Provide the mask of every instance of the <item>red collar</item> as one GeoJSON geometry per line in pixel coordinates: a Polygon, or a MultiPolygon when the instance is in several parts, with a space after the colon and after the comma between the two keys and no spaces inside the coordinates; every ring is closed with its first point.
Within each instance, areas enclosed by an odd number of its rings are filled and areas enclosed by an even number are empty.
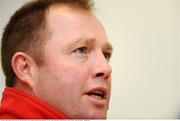
{"type": "Polygon", "coordinates": [[[68,119],[64,115],[48,105],[41,101],[37,98],[30,95],[20,90],[14,88],[6,87],[3,93],[3,96],[1,101],[0,114],[0,119],[68,119]]]}

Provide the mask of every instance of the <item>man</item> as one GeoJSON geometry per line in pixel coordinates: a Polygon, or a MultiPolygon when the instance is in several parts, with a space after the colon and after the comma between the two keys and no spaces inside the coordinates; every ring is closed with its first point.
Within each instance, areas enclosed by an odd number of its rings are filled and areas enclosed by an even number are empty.
{"type": "Polygon", "coordinates": [[[64,118],[81,119],[92,119],[96,118],[105,119],[106,117],[110,98],[111,84],[111,68],[108,62],[112,53],[112,48],[108,41],[106,34],[103,27],[96,17],[91,13],[92,5],[92,1],[88,0],[35,0],[25,5],[21,8],[11,17],[10,21],[6,27],[2,39],[2,45],[1,49],[2,63],[3,70],[6,77],[6,87],[3,94],[0,111],[0,118],[5,119],[20,119],[24,118],[31,119],[60,119],[64,118]]]}

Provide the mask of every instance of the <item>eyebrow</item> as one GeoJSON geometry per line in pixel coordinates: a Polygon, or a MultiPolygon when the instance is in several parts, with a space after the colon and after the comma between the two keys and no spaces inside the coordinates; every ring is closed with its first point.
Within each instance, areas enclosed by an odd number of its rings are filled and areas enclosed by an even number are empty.
{"type": "Polygon", "coordinates": [[[96,40],[91,39],[93,40],[89,39],[78,39],[74,41],[69,43],[68,46],[69,49],[71,49],[75,47],[80,44],[84,45],[88,45],[92,43],[94,43],[92,42],[96,40]]]}
{"type": "Polygon", "coordinates": [[[113,47],[112,46],[108,41],[103,48],[112,52],[113,51],[113,47]]]}
{"type": "MultiPolygon", "coordinates": [[[[69,48],[74,48],[75,46],[80,44],[85,45],[91,45],[91,44],[96,42],[97,40],[93,38],[89,38],[91,39],[78,39],[74,41],[69,43],[69,48]]],[[[113,49],[112,45],[108,42],[106,42],[103,46],[103,50],[107,50],[112,52],[113,50],[113,49]]]]}

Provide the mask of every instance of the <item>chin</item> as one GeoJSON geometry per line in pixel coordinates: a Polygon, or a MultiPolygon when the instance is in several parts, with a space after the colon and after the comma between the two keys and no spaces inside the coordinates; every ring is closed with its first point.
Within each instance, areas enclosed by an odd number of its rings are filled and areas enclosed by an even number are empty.
{"type": "Polygon", "coordinates": [[[95,112],[95,111],[91,113],[87,118],[88,119],[106,119],[107,117],[107,113],[105,112],[95,112]]]}
{"type": "Polygon", "coordinates": [[[76,119],[105,119],[107,118],[107,114],[108,110],[107,111],[107,106],[101,107],[90,106],[88,105],[89,106],[84,106],[83,110],[82,108],[78,110],[76,110],[73,112],[69,113],[69,118],[76,119]]]}
{"type": "Polygon", "coordinates": [[[81,115],[76,114],[71,116],[70,118],[73,119],[106,119],[107,117],[107,113],[105,112],[98,112],[94,111],[90,113],[85,112],[80,114],[81,115]],[[85,115],[85,113],[86,113],[86,114],[85,115]]]}
{"type": "Polygon", "coordinates": [[[96,115],[91,118],[92,119],[106,119],[106,116],[96,115]]]}

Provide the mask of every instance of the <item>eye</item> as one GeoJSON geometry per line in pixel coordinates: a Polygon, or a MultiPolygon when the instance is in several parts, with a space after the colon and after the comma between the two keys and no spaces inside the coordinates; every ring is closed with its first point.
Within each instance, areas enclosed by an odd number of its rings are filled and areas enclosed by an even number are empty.
{"type": "Polygon", "coordinates": [[[78,54],[85,55],[89,54],[88,53],[88,51],[87,47],[81,47],[74,50],[74,52],[78,54]]]}
{"type": "Polygon", "coordinates": [[[103,52],[103,54],[107,61],[109,61],[111,57],[111,53],[109,52],[103,52]]]}

